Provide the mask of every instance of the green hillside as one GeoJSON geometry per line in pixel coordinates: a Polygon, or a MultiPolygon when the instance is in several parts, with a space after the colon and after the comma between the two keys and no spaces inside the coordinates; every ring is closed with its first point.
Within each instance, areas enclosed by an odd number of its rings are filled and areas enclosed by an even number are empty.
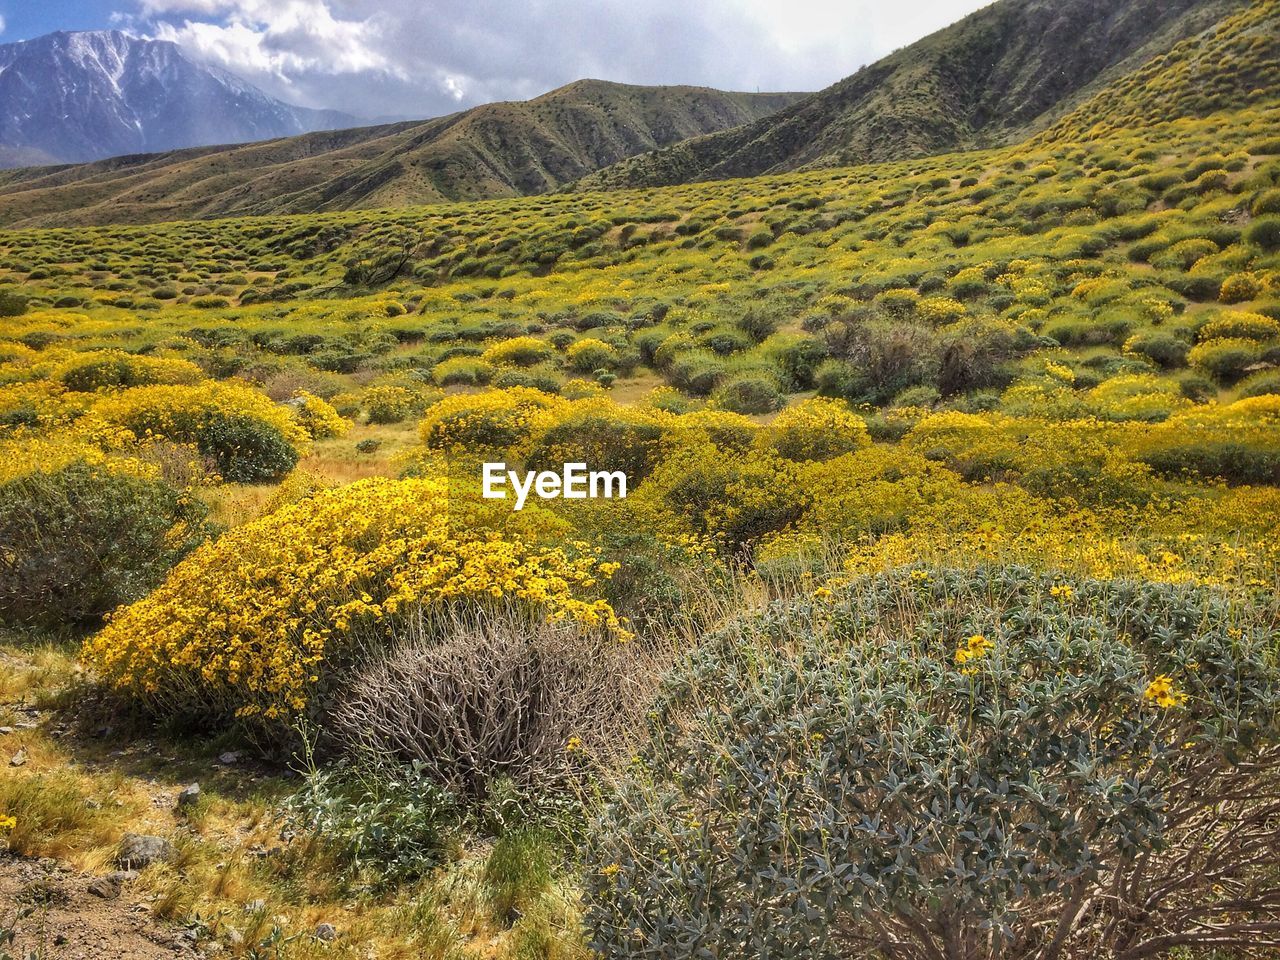
{"type": "Polygon", "coordinates": [[[692,87],[640,87],[597,81],[579,81],[527,102],[492,103],[440,119],[321,133],[242,146],[189,149],[166,154],[119,158],[72,167],[36,168],[0,173],[0,223],[31,226],[155,221],[238,215],[371,208],[544,193],[623,158],[692,137],[756,120],[797,99],[798,94],[743,94],[692,87]]]}
{"type": "Polygon", "coordinates": [[[1244,5],[1242,0],[1002,0],[761,121],[629,159],[586,178],[578,187],[592,189],[659,185],[887,160],[1016,142],[1109,83],[1244,5]]]}

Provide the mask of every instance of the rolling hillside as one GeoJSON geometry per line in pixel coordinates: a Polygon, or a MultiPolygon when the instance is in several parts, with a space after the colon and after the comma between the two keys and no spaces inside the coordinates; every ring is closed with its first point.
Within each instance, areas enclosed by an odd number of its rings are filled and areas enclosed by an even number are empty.
{"type": "Polygon", "coordinates": [[[186,150],[154,155],[122,157],[80,166],[18,170],[0,175],[0,224],[15,226],[62,226],[401,206],[442,201],[499,198],[547,192],[629,156],[762,118],[800,98],[799,94],[743,94],[692,87],[642,87],[587,80],[577,82],[527,102],[492,103],[444,118],[308,135],[235,147],[186,150]]]}
{"type": "Polygon", "coordinates": [[[1246,5],[1239,0],[1002,0],[761,121],[633,158],[584,179],[583,190],[662,185],[887,160],[1017,142],[1129,72],[1246,5]]]}

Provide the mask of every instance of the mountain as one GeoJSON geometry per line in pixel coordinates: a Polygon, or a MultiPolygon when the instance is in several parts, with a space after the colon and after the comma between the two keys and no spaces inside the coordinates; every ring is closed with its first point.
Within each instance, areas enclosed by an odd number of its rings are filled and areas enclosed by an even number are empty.
{"type": "Polygon", "coordinates": [[[141,222],[221,216],[399,206],[448,200],[508,197],[548,192],[631,155],[759,119],[797,100],[802,94],[747,94],[684,86],[644,87],[590,80],[576,82],[530,101],[493,103],[438,119],[320,133],[229,148],[184,150],[155,155],[122,157],[80,166],[0,172],[0,224],[32,226],[141,222]]]}
{"type": "Polygon", "coordinates": [[[1059,142],[1077,143],[1100,138],[1118,130],[1186,118],[1207,116],[1217,111],[1280,101],[1280,0],[1255,0],[1249,6],[1202,33],[1189,38],[1104,89],[1038,135],[1032,145],[1059,142]]]}
{"type": "Polygon", "coordinates": [[[117,155],[221,143],[238,143],[354,124],[354,118],[338,113],[300,108],[275,100],[226,71],[192,61],[174,43],[136,38],[117,31],[57,32],[26,41],[0,45],[0,165],[32,162],[81,162],[117,155]]]}
{"type": "Polygon", "coordinates": [[[630,159],[584,179],[579,189],[604,189],[661,185],[889,160],[1016,142],[1055,120],[1124,75],[1248,5],[1246,0],[1000,0],[952,25],[763,120],[630,159]]]}

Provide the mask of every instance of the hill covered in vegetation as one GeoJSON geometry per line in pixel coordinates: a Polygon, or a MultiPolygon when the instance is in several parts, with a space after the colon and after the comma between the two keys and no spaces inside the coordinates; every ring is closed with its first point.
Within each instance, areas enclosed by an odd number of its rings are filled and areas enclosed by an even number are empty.
{"type": "Polygon", "coordinates": [[[897,159],[1014,142],[1150,59],[1164,54],[1180,40],[1203,31],[1245,4],[1236,0],[1120,0],[1001,0],[938,32],[761,121],[623,161],[585,179],[581,189],[651,186],[897,159]]]}
{"type": "Polygon", "coordinates": [[[247,145],[124,157],[84,165],[0,173],[0,223],[34,225],[147,222],[220,216],[405,206],[449,200],[470,200],[544,193],[626,157],[760,118],[796,100],[799,95],[731,93],[696,87],[641,87],[598,81],[579,81],[530,101],[488,104],[445,118],[313,134],[247,145]]]}
{"type": "Polygon", "coordinates": [[[653,960],[674,956],[1016,960],[1240,960],[1280,950],[1280,540],[1280,98],[1273,0],[1259,0],[1068,105],[1035,138],[1015,145],[715,182],[367,210],[0,232],[0,721],[12,764],[0,788],[0,888],[31,908],[0,930],[23,950],[39,947],[41,905],[93,883],[205,950],[231,956],[653,960]],[[627,498],[510,502],[481,496],[483,462],[537,472],[579,462],[628,473],[627,498]],[[53,856],[97,877],[28,876],[53,856]]]}

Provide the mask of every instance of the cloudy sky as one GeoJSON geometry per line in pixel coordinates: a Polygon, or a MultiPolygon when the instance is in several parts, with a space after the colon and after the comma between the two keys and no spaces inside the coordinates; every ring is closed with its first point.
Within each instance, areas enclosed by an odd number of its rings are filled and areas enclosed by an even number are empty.
{"type": "Polygon", "coordinates": [[[51,31],[117,27],[137,34],[176,41],[200,58],[222,65],[282,99],[307,106],[337,108],[363,117],[434,116],[485,101],[528,98],[583,76],[642,84],[687,83],[741,90],[811,90],[821,88],[885,54],[977,9],[991,0],[627,0],[0,0],[0,43],[23,39],[51,31]]]}

